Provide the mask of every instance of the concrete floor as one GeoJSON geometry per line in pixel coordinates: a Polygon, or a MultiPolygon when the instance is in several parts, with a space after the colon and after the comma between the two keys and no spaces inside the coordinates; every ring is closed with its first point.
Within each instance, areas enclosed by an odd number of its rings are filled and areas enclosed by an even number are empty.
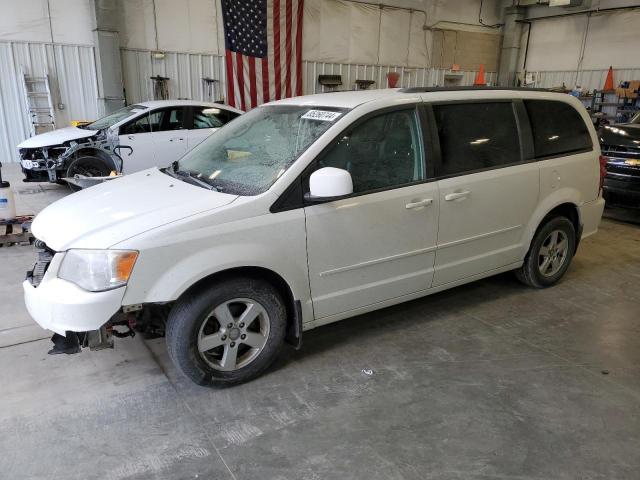
{"type": "MultiPolygon", "coordinates": [[[[87,352],[74,356],[46,356],[48,334],[32,324],[22,305],[20,282],[34,255],[31,247],[0,248],[0,479],[355,479],[638,479],[640,464],[640,226],[604,220],[599,233],[584,242],[563,283],[541,292],[523,287],[506,274],[305,333],[302,351],[286,350],[272,370],[252,383],[222,390],[201,389],[179,376],[169,361],[162,339],[145,342],[138,337],[118,342],[114,351],[87,352]]],[[[50,198],[65,194],[64,189],[49,185],[46,192],[19,195],[22,207],[36,210],[50,198]]]]}

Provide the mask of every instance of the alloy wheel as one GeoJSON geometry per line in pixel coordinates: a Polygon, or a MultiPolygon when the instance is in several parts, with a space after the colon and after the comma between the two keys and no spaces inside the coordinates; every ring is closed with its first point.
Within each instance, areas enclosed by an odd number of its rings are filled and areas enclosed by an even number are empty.
{"type": "Polygon", "coordinates": [[[544,240],[539,250],[538,257],[538,267],[541,274],[546,277],[551,277],[557,274],[564,264],[568,256],[569,244],[566,233],[561,230],[553,230],[544,240]]]}
{"type": "Polygon", "coordinates": [[[219,305],[206,315],[198,333],[197,344],[198,351],[201,357],[208,365],[217,370],[230,371],[240,369],[255,360],[263,349],[269,336],[270,328],[270,319],[264,307],[257,301],[246,298],[235,298],[219,305]]]}

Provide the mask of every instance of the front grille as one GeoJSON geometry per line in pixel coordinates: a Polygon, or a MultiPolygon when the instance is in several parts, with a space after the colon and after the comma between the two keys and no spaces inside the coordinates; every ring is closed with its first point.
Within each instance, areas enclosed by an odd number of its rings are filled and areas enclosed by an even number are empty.
{"type": "Polygon", "coordinates": [[[626,158],[640,158],[640,148],[627,147],[623,146],[613,145],[605,145],[607,144],[601,146],[602,153],[607,156],[613,157],[626,158]]]}
{"type": "Polygon", "coordinates": [[[55,253],[51,250],[42,242],[40,240],[36,240],[35,244],[38,249],[37,254],[38,258],[32,270],[27,272],[27,278],[34,287],[38,287],[42,280],[48,268],[55,253]]]}

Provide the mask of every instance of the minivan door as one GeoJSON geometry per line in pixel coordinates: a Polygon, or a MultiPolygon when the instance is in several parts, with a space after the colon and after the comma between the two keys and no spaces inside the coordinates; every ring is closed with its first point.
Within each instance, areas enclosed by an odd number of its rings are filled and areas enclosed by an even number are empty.
{"type": "Polygon", "coordinates": [[[422,137],[417,108],[404,108],[364,120],[342,136],[330,150],[319,158],[314,168],[330,167],[343,168],[351,173],[355,193],[347,198],[320,204],[310,204],[305,207],[307,235],[308,267],[315,317],[320,319],[355,311],[360,308],[428,289],[431,285],[437,233],[438,205],[438,188],[436,182],[426,182],[422,137]]]}
{"type": "Polygon", "coordinates": [[[433,286],[443,285],[494,270],[521,261],[523,256],[526,228],[537,204],[539,191],[539,167],[537,163],[523,161],[527,157],[520,145],[516,105],[510,101],[436,104],[432,105],[441,155],[436,167],[436,175],[439,179],[440,213],[434,282],[433,286]]]}

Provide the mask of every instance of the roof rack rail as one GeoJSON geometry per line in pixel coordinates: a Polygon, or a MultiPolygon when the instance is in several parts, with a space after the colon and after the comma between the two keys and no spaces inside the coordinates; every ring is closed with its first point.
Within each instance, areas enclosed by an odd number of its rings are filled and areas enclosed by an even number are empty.
{"type": "Polygon", "coordinates": [[[552,90],[545,88],[510,87],[488,86],[454,86],[452,87],[413,87],[400,89],[399,92],[404,93],[420,93],[446,91],[463,91],[486,90],[518,91],[539,91],[548,92],[552,90]]]}

